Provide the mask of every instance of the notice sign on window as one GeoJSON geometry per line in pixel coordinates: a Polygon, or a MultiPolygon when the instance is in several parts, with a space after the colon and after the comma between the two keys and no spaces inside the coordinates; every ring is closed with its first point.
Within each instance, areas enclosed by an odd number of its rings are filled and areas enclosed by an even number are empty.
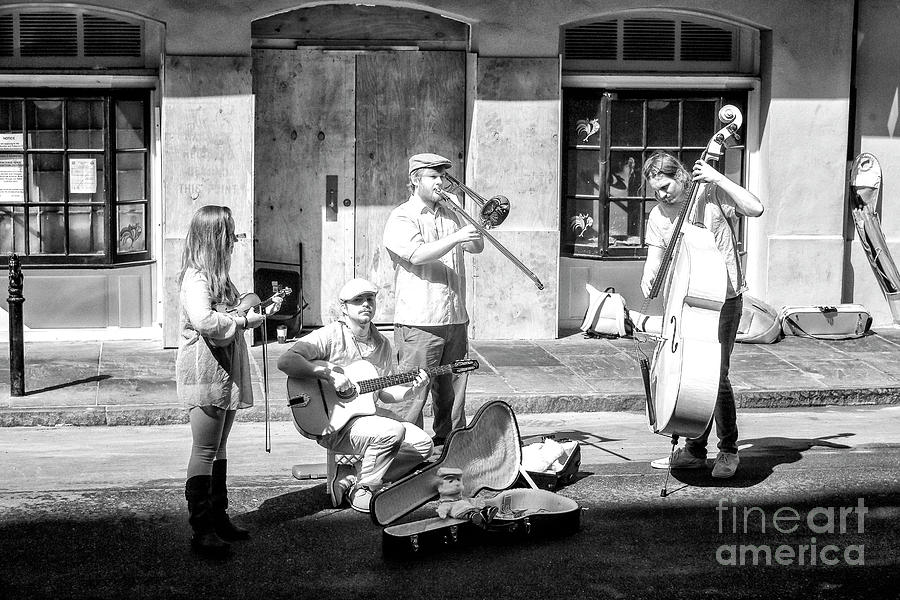
{"type": "Polygon", "coordinates": [[[23,150],[23,133],[0,133],[0,151],[7,150],[23,150]]]}
{"type": "Polygon", "coordinates": [[[21,156],[8,156],[0,158],[0,202],[24,202],[24,158],[21,156]]]}
{"type": "Polygon", "coordinates": [[[92,158],[70,158],[69,163],[70,193],[75,194],[92,194],[96,193],[97,182],[96,167],[96,159],[92,158]]]}

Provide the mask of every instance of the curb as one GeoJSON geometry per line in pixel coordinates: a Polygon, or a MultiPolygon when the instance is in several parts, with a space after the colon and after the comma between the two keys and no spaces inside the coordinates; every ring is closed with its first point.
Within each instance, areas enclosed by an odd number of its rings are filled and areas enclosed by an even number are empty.
{"type": "MultiPolygon", "coordinates": [[[[144,405],[114,405],[83,407],[0,408],[0,427],[121,426],[156,426],[188,423],[187,411],[178,403],[154,404],[144,405]]],[[[477,409],[488,402],[498,400],[508,403],[516,413],[527,414],[582,412],[644,412],[645,400],[643,394],[525,394],[505,395],[474,393],[467,396],[467,412],[474,414],[477,409]]],[[[900,405],[900,387],[883,387],[879,388],[850,388],[737,392],[737,408],[785,409],[809,407],[883,405],[900,405]]],[[[275,421],[291,421],[292,415],[281,399],[270,400],[269,419],[275,421]]],[[[237,421],[263,422],[267,412],[260,401],[253,408],[238,411],[237,421]]],[[[431,416],[429,406],[425,414],[431,416]]]]}

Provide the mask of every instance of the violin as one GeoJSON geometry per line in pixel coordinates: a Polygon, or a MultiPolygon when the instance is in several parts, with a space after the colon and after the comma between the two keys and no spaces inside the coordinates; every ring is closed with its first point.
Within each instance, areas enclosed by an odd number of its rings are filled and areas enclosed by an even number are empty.
{"type": "Polygon", "coordinates": [[[284,287],[274,293],[271,297],[263,302],[258,295],[252,292],[245,293],[240,296],[237,305],[228,305],[221,303],[215,306],[216,311],[228,314],[234,316],[245,316],[250,311],[254,309],[262,311],[274,303],[279,298],[283,299],[288,295],[292,293],[292,289],[288,287],[284,287]]]}
{"type": "MultiPolygon", "coordinates": [[[[726,298],[727,274],[725,262],[715,243],[714,235],[707,229],[690,223],[687,217],[695,206],[702,185],[691,181],[688,200],[684,202],[648,298],[655,298],[664,284],[668,283],[663,320],[663,331],[654,353],[651,368],[643,358],[641,366],[647,389],[647,414],[650,428],[655,433],[671,435],[674,441],[679,435],[691,438],[701,435],[712,418],[718,393],[721,361],[721,345],[718,339],[719,314],[726,298]]],[[[707,162],[715,162],[739,139],[736,132],[742,122],[742,115],[736,107],[727,104],[719,112],[718,117],[725,125],[711,139],[700,158],[707,162]]]]}

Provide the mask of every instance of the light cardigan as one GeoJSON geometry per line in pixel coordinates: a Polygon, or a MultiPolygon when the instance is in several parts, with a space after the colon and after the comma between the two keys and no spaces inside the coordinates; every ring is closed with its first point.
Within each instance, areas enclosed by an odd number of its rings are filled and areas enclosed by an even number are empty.
{"type": "Polygon", "coordinates": [[[252,407],[253,401],[250,373],[249,356],[242,328],[238,326],[239,317],[216,311],[211,297],[206,276],[195,269],[189,269],[185,272],[180,291],[181,310],[180,323],[180,342],[176,357],[176,386],[178,399],[188,407],[201,406],[214,406],[228,410],[252,407]]]}

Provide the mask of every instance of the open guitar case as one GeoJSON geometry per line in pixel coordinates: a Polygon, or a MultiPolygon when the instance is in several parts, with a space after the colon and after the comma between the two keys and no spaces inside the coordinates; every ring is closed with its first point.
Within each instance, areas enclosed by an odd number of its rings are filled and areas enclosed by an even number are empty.
{"type": "Polygon", "coordinates": [[[403,478],[376,493],[372,499],[370,516],[375,523],[383,527],[383,552],[386,557],[400,557],[428,553],[471,544],[524,539],[534,539],[571,534],[579,530],[581,509],[574,500],[537,487],[529,475],[522,468],[522,445],[515,416],[510,406],[502,401],[493,401],[481,407],[468,426],[450,432],[438,461],[403,478]],[[465,498],[472,498],[483,491],[499,492],[494,497],[479,496],[478,501],[492,507],[490,519],[466,519],[434,517],[404,522],[400,521],[426,504],[439,498],[437,490],[439,468],[460,469],[465,498]],[[511,489],[521,475],[532,488],[511,489]]]}

